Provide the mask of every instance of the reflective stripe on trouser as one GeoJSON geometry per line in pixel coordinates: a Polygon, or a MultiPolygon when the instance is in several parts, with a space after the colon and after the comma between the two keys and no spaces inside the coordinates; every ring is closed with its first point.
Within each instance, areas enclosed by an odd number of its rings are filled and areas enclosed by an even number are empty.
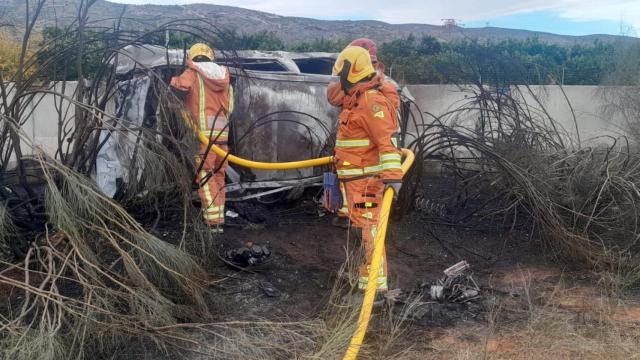
{"type": "MultiPolygon", "coordinates": [[[[200,186],[198,193],[201,199],[203,219],[208,225],[218,225],[224,223],[225,203],[225,195],[224,191],[225,179],[225,173],[227,165],[225,162],[216,173],[212,174],[205,183],[201,183],[201,180],[206,177],[209,172],[214,170],[220,165],[220,161],[224,158],[219,157],[211,151],[207,155],[205,163],[197,177],[197,181],[200,186]]],[[[206,146],[200,145],[200,154],[197,158],[197,162],[201,161],[202,156],[206,150],[206,146]]],[[[227,151],[228,147],[224,145],[220,146],[223,150],[227,151]]]]}
{"type": "Polygon", "coordinates": [[[362,168],[340,168],[336,171],[339,177],[358,176],[374,174],[381,172],[383,169],[383,164],[379,164],[377,165],[369,166],[362,168]]]}
{"type": "MultiPolygon", "coordinates": [[[[359,274],[358,289],[365,290],[368,284],[369,273],[371,266],[371,258],[373,253],[375,236],[377,229],[377,225],[371,225],[362,229],[363,242],[365,249],[365,253],[368,264],[359,266],[359,274]]],[[[387,268],[386,249],[383,249],[383,254],[381,258],[381,265],[379,269],[377,284],[377,290],[383,292],[388,290],[387,268]]]]}
{"type": "MultiPolygon", "coordinates": [[[[367,263],[362,265],[359,270],[359,280],[358,285],[360,289],[366,288],[374,245],[375,235],[377,231],[377,226],[384,187],[384,185],[379,178],[371,177],[348,181],[344,183],[348,207],[348,214],[352,224],[356,227],[362,229],[362,239],[367,263]]],[[[383,251],[382,262],[378,279],[377,291],[385,291],[388,289],[387,278],[387,269],[386,252],[383,251]]]]}
{"type": "Polygon", "coordinates": [[[339,177],[343,178],[348,177],[353,177],[376,174],[386,170],[401,170],[401,155],[398,153],[384,153],[380,155],[379,164],[367,166],[362,168],[355,167],[347,161],[342,162],[336,171],[339,177]]]}
{"type": "Polygon", "coordinates": [[[371,144],[370,143],[369,139],[337,139],[336,142],[336,147],[347,148],[352,148],[367,147],[371,144]]]}

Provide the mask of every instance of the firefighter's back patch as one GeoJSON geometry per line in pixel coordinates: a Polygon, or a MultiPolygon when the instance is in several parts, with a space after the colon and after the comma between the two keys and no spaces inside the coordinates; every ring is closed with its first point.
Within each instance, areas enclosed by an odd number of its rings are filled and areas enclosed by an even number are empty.
{"type": "Polygon", "coordinates": [[[384,112],[379,104],[373,104],[372,109],[372,111],[374,115],[374,117],[379,118],[384,118],[385,115],[384,112]]]}

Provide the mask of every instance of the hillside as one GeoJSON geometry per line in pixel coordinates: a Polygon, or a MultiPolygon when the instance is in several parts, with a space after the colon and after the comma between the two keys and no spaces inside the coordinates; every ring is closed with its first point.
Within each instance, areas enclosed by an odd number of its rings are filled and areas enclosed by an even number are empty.
{"type": "MultiPolygon", "coordinates": [[[[125,26],[130,27],[154,26],[174,19],[205,18],[221,27],[232,28],[240,32],[253,32],[270,31],[289,43],[306,42],[321,38],[334,39],[369,37],[381,43],[413,34],[418,35],[430,35],[443,41],[466,38],[499,40],[537,37],[544,42],[566,46],[578,43],[591,43],[595,40],[607,42],[619,39],[626,41],[638,41],[634,38],[606,35],[570,36],[540,32],[490,27],[482,28],[445,28],[439,25],[417,24],[390,24],[379,21],[332,21],[283,16],[235,7],[206,4],[197,4],[181,6],[151,5],[127,5],[117,4],[102,0],[98,0],[90,12],[91,20],[113,19],[124,11],[126,19],[125,26]]],[[[67,24],[76,17],[79,0],[49,0],[38,28],[59,24],[67,24]]],[[[0,7],[0,24],[10,24],[11,32],[17,35],[24,29],[25,17],[24,0],[2,0],[0,7]]],[[[106,20],[106,24],[113,22],[106,20]]]]}

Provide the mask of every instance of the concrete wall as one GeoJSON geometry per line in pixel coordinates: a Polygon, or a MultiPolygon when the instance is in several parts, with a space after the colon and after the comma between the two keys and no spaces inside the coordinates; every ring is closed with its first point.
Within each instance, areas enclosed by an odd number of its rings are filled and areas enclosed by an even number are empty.
{"type": "MultiPolygon", "coordinates": [[[[612,117],[606,116],[604,110],[607,105],[601,94],[602,88],[595,86],[565,86],[564,90],[567,100],[559,86],[531,86],[530,90],[524,87],[519,87],[522,96],[534,111],[540,111],[541,107],[537,103],[536,98],[544,105],[545,111],[576,139],[576,129],[568,99],[576,116],[579,133],[581,140],[589,142],[602,135],[618,135],[625,133],[619,124],[623,124],[623,120],[620,116],[612,117]]],[[[411,85],[407,87],[415,98],[421,110],[439,116],[462,106],[471,99],[472,93],[462,91],[455,85],[411,85]]],[[[512,89],[511,94],[515,96],[516,90],[512,89]]],[[[466,114],[470,119],[474,114],[466,114]]],[[[425,120],[432,120],[428,116],[425,120]]]]}
{"type": "MultiPolygon", "coordinates": [[[[73,130],[73,122],[74,108],[68,100],[49,94],[36,96],[28,105],[24,115],[30,117],[22,127],[22,130],[31,141],[32,146],[23,140],[22,147],[23,154],[28,155],[32,155],[35,151],[34,147],[42,148],[47,154],[53,156],[58,148],[58,122],[60,115],[66,122],[67,131],[73,130]]],[[[73,97],[78,82],[67,82],[64,89],[59,84],[51,91],[62,92],[68,97],[73,97]]]]}
{"type": "MultiPolygon", "coordinates": [[[[609,118],[603,115],[603,108],[607,105],[599,94],[600,88],[595,86],[565,86],[564,90],[574,109],[578,122],[580,136],[583,141],[606,134],[618,135],[624,132],[619,126],[623,120],[619,118],[609,118]]],[[[469,100],[471,94],[461,91],[457,86],[447,85],[412,85],[407,87],[415,98],[421,109],[439,116],[459,107],[469,100]]],[[[26,123],[23,129],[31,138],[35,144],[43,148],[46,152],[53,154],[57,147],[57,123],[58,111],[52,95],[46,95],[36,106],[30,120],[26,123]]],[[[559,87],[555,86],[532,86],[531,90],[543,103],[550,115],[560,123],[569,132],[575,135],[575,128],[569,107],[559,87]]],[[[539,108],[531,94],[525,94],[524,98],[534,108],[539,108]]],[[[65,93],[71,96],[75,89],[75,83],[69,82],[65,93]]],[[[65,100],[65,117],[71,117],[73,113],[73,107],[67,108],[69,103],[65,100]]],[[[470,120],[474,114],[467,114],[470,120]]],[[[528,91],[524,88],[520,89],[524,92],[528,91]]],[[[25,152],[30,153],[26,146],[25,152]]]]}

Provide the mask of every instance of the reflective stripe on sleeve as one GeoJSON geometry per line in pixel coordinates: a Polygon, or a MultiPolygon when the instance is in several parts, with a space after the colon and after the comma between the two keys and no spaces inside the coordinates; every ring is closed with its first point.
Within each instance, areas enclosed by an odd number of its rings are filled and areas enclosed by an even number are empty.
{"type": "Polygon", "coordinates": [[[363,169],[359,169],[355,168],[357,169],[341,169],[337,170],[337,174],[340,175],[347,176],[358,175],[362,175],[364,174],[363,169]]]}
{"type": "Polygon", "coordinates": [[[376,166],[369,166],[364,168],[364,173],[366,174],[375,173],[379,172],[383,170],[383,166],[379,165],[374,165],[376,166]]]}
{"type": "Polygon", "coordinates": [[[381,162],[385,162],[396,161],[400,162],[401,160],[401,156],[400,154],[392,153],[386,153],[380,156],[380,158],[381,162]]]}
{"type": "Polygon", "coordinates": [[[385,163],[383,164],[382,165],[382,169],[385,170],[402,169],[402,167],[400,163],[385,163]]]}

